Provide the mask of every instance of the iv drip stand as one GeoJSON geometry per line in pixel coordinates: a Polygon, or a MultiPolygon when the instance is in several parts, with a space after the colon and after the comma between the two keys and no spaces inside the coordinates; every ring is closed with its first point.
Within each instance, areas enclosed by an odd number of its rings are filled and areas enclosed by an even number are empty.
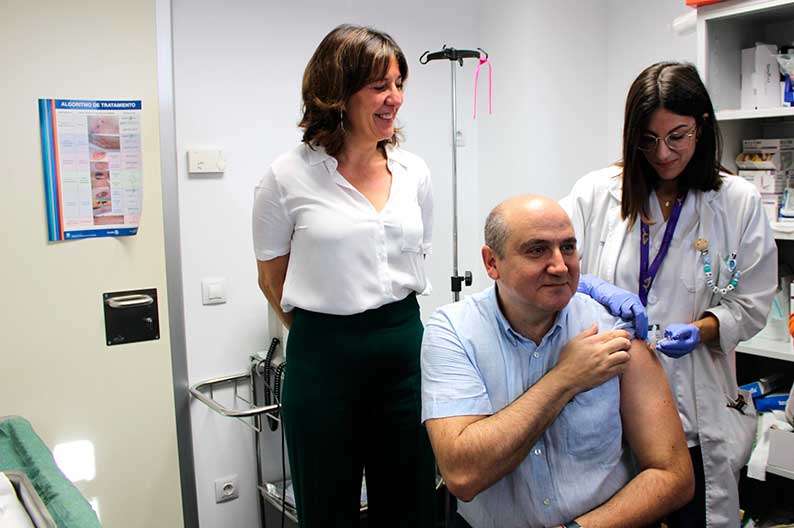
{"type": "Polygon", "coordinates": [[[458,302],[463,285],[468,286],[472,285],[472,275],[471,271],[465,271],[463,276],[459,276],[458,261],[458,215],[457,208],[458,204],[457,181],[457,147],[456,80],[455,61],[462,67],[464,59],[472,58],[479,59],[481,51],[487,58],[489,54],[480,48],[476,50],[460,50],[444,45],[440,51],[432,53],[428,51],[424,52],[418,61],[423,65],[434,60],[449,60],[451,68],[451,95],[452,129],[451,133],[452,143],[452,177],[453,229],[453,273],[451,277],[451,289],[454,301],[458,302]]]}
{"type": "MultiPolygon", "coordinates": [[[[471,286],[473,280],[471,271],[465,271],[463,276],[458,275],[458,223],[457,204],[458,200],[457,191],[457,147],[456,90],[456,78],[455,61],[462,67],[464,59],[472,58],[479,59],[481,51],[488,58],[487,52],[478,47],[479,51],[471,50],[460,50],[444,45],[440,51],[434,52],[425,51],[419,59],[420,64],[424,65],[433,60],[449,60],[451,69],[451,101],[452,123],[451,137],[452,141],[452,190],[453,212],[453,274],[451,278],[451,287],[454,303],[459,301],[462,285],[471,286]]],[[[452,512],[451,496],[445,488],[444,493],[444,508],[445,526],[449,526],[452,512]]]]}

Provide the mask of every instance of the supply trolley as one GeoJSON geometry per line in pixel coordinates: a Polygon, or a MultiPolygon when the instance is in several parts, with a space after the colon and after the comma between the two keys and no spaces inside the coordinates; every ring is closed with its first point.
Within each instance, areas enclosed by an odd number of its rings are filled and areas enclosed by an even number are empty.
{"type": "MultiPolygon", "coordinates": [[[[192,396],[220,415],[237,419],[253,431],[256,454],[257,486],[259,493],[260,516],[264,527],[278,527],[283,526],[294,528],[298,526],[284,444],[283,430],[280,426],[280,389],[286,362],[282,356],[276,353],[280,343],[279,339],[273,338],[267,351],[251,355],[249,369],[245,372],[213,378],[198,382],[189,388],[192,396]],[[281,458],[281,479],[271,482],[264,478],[263,461],[272,459],[273,453],[264,453],[263,442],[265,433],[281,429],[281,450],[274,455],[281,458]],[[222,395],[226,396],[231,388],[231,402],[222,399],[222,395]]],[[[366,484],[364,477],[362,485],[360,527],[367,528],[366,484]]]]}

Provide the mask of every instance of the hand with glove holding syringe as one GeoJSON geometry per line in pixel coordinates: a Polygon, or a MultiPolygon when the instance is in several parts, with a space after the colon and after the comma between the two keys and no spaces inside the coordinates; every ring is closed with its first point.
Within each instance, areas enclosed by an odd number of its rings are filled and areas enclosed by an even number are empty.
{"type": "Polygon", "coordinates": [[[652,348],[672,358],[679,358],[691,352],[702,342],[709,342],[718,338],[719,323],[717,317],[706,311],[702,318],[691,323],[674,323],[667,326],[664,331],[662,338],[657,340],[653,329],[646,335],[645,329],[648,321],[647,314],[638,296],[591,275],[582,275],[580,279],[579,291],[587,294],[605,306],[612,315],[619,316],[626,320],[634,320],[636,330],[636,337],[648,340],[652,348]]]}
{"type": "Polygon", "coordinates": [[[665,328],[663,337],[656,342],[655,350],[673,358],[679,358],[693,351],[700,343],[716,341],[719,339],[719,321],[716,316],[709,312],[705,312],[701,318],[691,323],[672,323],[665,328]]]}
{"type": "Polygon", "coordinates": [[[664,331],[664,337],[656,342],[655,347],[657,351],[674,358],[679,358],[689,353],[696,348],[701,341],[699,328],[693,324],[679,323],[674,323],[666,327],[664,331]]]}

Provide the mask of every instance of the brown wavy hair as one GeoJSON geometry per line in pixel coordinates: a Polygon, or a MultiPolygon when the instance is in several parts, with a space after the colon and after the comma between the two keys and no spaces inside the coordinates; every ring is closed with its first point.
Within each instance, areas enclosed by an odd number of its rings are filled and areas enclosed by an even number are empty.
{"type": "Polygon", "coordinates": [[[678,115],[694,117],[696,123],[697,141],[693,156],[677,180],[679,192],[685,193],[691,189],[702,191],[719,190],[722,184],[721,171],[722,140],[710,97],[694,65],[687,63],[661,62],[652,65],[642,71],[632,84],[626,100],[623,134],[622,193],[621,213],[623,219],[628,219],[630,228],[639,216],[643,222],[651,223],[648,200],[650,193],[658,184],[658,176],[644,155],[637,147],[641,136],[646,133],[652,114],[659,109],[665,109],[678,115]]]}
{"type": "MultiPolygon", "coordinates": [[[[311,146],[322,146],[330,156],[336,156],[344,146],[345,136],[342,121],[342,111],[348,99],[367,84],[382,79],[386,76],[392,57],[396,60],[404,83],[408,76],[408,65],[402,50],[388,34],[371,28],[344,24],[335,28],[324,38],[315,51],[305,69],[302,85],[303,113],[299,126],[304,129],[302,141],[311,146]]],[[[378,143],[378,147],[384,148],[386,144],[398,145],[400,129],[395,129],[394,136],[378,143]]]]}

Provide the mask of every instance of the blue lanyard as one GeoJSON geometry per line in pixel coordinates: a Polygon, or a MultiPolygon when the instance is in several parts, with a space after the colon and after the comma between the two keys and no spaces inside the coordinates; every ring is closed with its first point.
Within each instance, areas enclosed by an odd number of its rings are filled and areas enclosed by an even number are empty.
{"type": "Polygon", "coordinates": [[[639,279],[639,296],[643,306],[647,306],[647,297],[656,275],[665,257],[671,243],[686,195],[675,200],[671,215],[668,221],[659,251],[651,264],[649,269],[648,263],[649,259],[649,248],[650,242],[649,227],[646,223],[641,222],[640,272],[639,279]]]}

